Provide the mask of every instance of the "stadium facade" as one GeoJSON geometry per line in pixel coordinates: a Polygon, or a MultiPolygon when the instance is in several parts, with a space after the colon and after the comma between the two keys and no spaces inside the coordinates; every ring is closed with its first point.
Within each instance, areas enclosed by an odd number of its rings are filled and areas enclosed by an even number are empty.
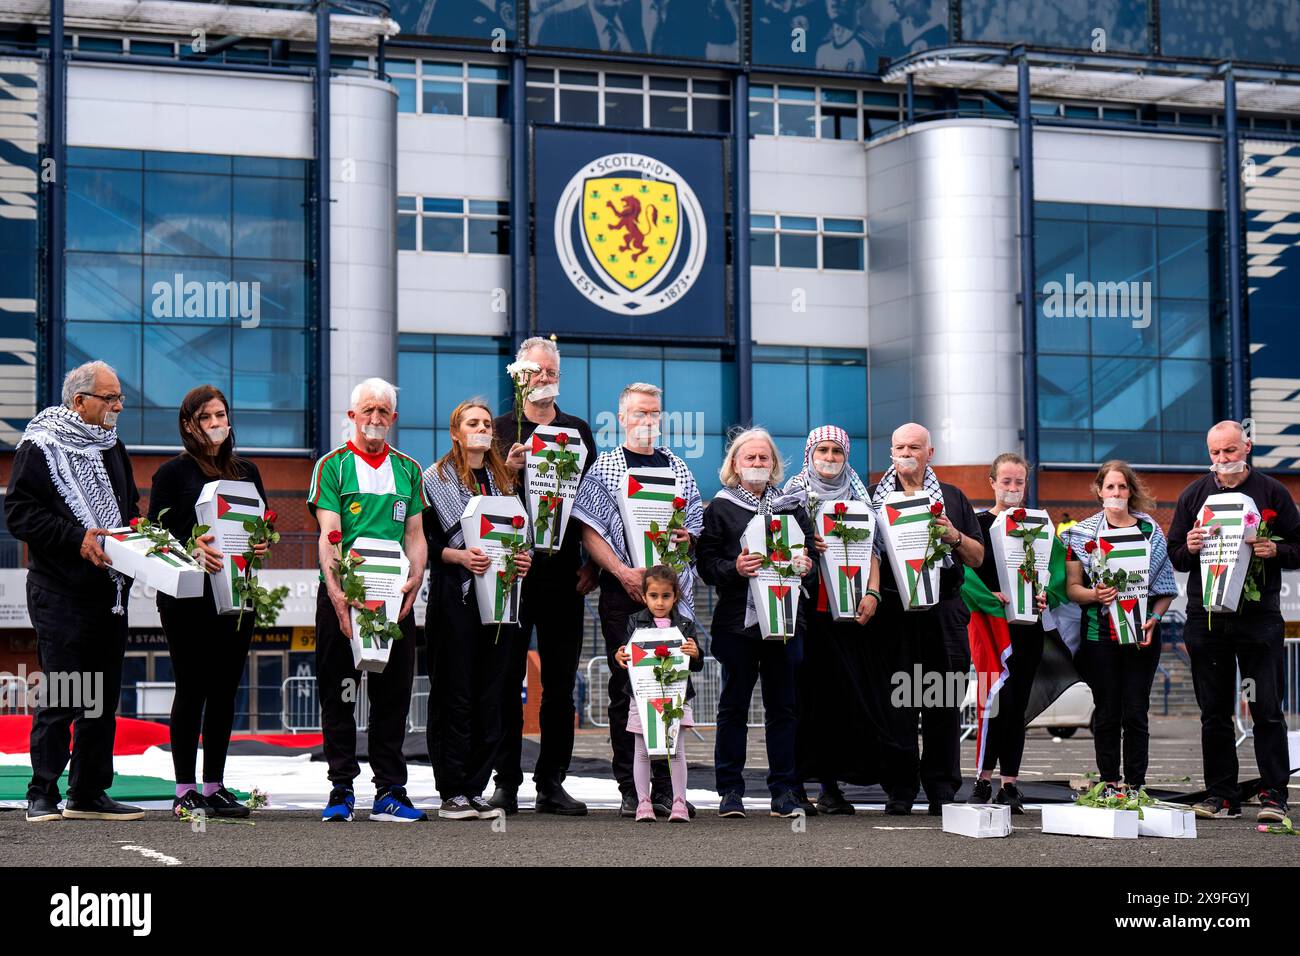
{"type": "MultiPolygon", "coordinates": [[[[1083,0],[440,0],[346,0],[333,4],[0,0],[0,447],[12,448],[35,409],[55,401],[63,372],[92,356],[116,365],[129,400],[120,425],[144,491],[157,464],[178,448],[175,409],[189,386],[212,381],[231,397],[241,447],[258,460],[288,534],[277,566],[307,569],[315,551],[302,497],[313,457],[339,441],[351,383],[378,374],[402,386],[398,446],[424,463],[446,450],[450,408],[473,393],[506,404],[505,363],[523,337],[554,334],[564,353],[560,405],[590,420],[602,445],[615,445],[614,399],[628,380],[664,386],[667,438],[711,494],[728,427],[763,423],[795,462],[809,427],[832,421],[849,431],[859,471],[882,471],[892,428],[911,419],[931,426],[942,472],[984,501],[986,464],[999,452],[1018,448],[1038,464],[1039,499],[1056,512],[1091,512],[1087,483],[1098,461],[1121,456],[1142,467],[1165,509],[1204,459],[1204,428],[1222,417],[1252,419],[1256,462],[1300,492],[1300,368],[1289,343],[1300,276],[1300,1],[1120,0],[1099,13],[1083,0]]],[[[22,602],[20,547],[8,538],[0,668],[34,660],[22,602]]],[[[309,663],[310,627],[267,637],[249,686],[271,686],[309,663]]],[[[157,625],[140,616],[140,679],[165,679],[157,625]]]]}

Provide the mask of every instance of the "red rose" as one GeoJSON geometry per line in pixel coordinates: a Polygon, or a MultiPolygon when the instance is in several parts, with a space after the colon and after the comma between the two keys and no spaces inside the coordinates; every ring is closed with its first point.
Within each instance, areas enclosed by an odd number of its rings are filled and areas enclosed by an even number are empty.
{"type": "Polygon", "coordinates": [[[684,510],[687,504],[686,500],[682,497],[678,496],[673,499],[673,506],[675,510],[684,510]]]}
{"type": "Polygon", "coordinates": [[[335,545],[339,544],[343,538],[341,531],[337,530],[331,530],[328,535],[328,540],[330,544],[335,545]]]}
{"type": "Polygon", "coordinates": [[[1277,516],[1277,512],[1272,509],[1264,509],[1261,513],[1261,522],[1267,523],[1273,520],[1277,516]]]}
{"type": "Polygon", "coordinates": [[[943,512],[943,506],[942,502],[934,502],[930,508],[930,513],[935,516],[940,516],[943,512]]]}
{"type": "Polygon", "coordinates": [[[1090,554],[1094,552],[1097,546],[1095,541],[1089,541],[1085,543],[1084,548],[1085,552],[1090,554]]]}
{"type": "Polygon", "coordinates": [[[668,659],[672,654],[666,646],[660,645],[655,649],[654,654],[655,657],[661,659],[668,659]]]}
{"type": "Polygon", "coordinates": [[[834,507],[834,513],[839,516],[842,516],[847,513],[847,505],[843,502],[838,502],[834,507]]]}
{"type": "Polygon", "coordinates": [[[561,432],[556,435],[556,442],[562,447],[567,446],[569,439],[567,433],[561,432]]]}
{"type": "Polygon", "coordinates": [[[1018,508],[1012,513],[1012,518],[1017,521],[1023,520],[1026,516],[1026,510],[1023,508],[1018,508]]]}
{"type": "Polygon", "coordinates": [[[129,523],[130,527],[134,529],[138,526],[140,519],[139,517],[131,518],[129,523]]]}
{"type": "Polygon", "coordinates": [[[520,515],[515,515],[511,520],[511,524],[516,529],[520,529],[524,527],[525,523],[525,518],[520,515]]]}
{"type": "Polygon", "coordinates": [[[779,519],[774,519],[770,522],[769,529],[772,533],[779,533],[781,529],[781,523],[779,519]]]}
{"type": "Polygon", "coordinates": [[[264,521],[268,524],[273,524],[278,518],[278,514],[273,510],[267,510],[264,515],[264,521]]]}

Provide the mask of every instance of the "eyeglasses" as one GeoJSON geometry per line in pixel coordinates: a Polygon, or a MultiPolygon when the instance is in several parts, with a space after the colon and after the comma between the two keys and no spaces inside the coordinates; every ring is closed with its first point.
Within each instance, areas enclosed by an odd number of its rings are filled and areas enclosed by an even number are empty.
{"type": "Polygon", "coordinates": [[[85,396],[94,397],[109,404],[125,404],[126,395],[120,393],[109,395],[100,395],[96,393],[88,392],[79,392],[78,394],[85,396]]]}

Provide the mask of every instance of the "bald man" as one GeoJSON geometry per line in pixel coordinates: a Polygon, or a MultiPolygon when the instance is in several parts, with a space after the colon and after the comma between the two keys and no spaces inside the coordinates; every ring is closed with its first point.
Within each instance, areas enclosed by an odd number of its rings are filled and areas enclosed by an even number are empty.
{"type": "Polygon", "coordinates": [[[938,603],[926,610],[903,611],[906,584],[898,585],[889,562],[881,562],[880,589],[884,597],[874,626],[878,637],[870,641],[869,656],[874,686],[885,696],[874,701],[889,731],[884,752],[882,783],[887,794],[886,813],[908,815],[920,786],[924,786],[931,815],[941,815],[943,803],[952,802],[961,786],[960,749],[960,695],[971,666],[967,632],[969,614],[959,595],[965,567],[979,567],[984,553],[981,530],[969,500],[958,487],[938,480],[930,464],[935,452],[928,429],[912,422],[895,430],[891,442],[891,465],[871,492],[873,506],[880,511],[889,492],[925,493],[943,504],[943,514],[934,520],[945,529],[942,540],[952,547],[952,562],[940,571],[938,603]],[[939,679],[946,691],[940,705],[915,706],[923,688],[913,688],[906,706],[894,706],[892,699],[896,674],[912,681],[919,666],[923,681],[939,679]],[[916,733],[919,709],[924,749],[919,751],[916,733]]]}
{"type": "Polygon", "coordinates": [[[1253,684],[1252,718],[1255,755],[1260,774],[1258,821],[1279,823],[1286,815],[1289,768],[1287,730],[1281,702],[1284,683],[1284,624],[1280,608],[1281,570],[1300,568],[1300,513],[1285,486],[1272,477],[1253,470],[1248,463],[1252,444],[1240,423],[1223,420],[1206,434],[1211,473],[1196,480],[1180,495],[1168,537],[1170,559],[1176,570],[1188,572],[1185,639],[1191,662],[1194,688],[1201,715],[1203,761],[1207,798],[1193,807],[1199,817],[1240,817],[1243,794],[1239,783],[1233,718],[1237,694],[1236,669],[1239,665],[1242,679],[1253,684]],[[1266,519],[1274,541],[1256,540],[1252,553],[1263,563],[1258,602],[1243,597],[1236,612],[1216,611],[1210,616],[1203,607],[1200,554],[1213,540],[1198,523],[1202,505],[1210,495],[1235,491],[1249,496],[1266,519]]]}

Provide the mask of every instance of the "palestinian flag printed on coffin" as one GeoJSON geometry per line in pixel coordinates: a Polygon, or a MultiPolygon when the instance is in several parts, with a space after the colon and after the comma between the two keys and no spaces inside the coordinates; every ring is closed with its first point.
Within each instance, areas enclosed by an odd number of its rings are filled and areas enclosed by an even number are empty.
{"type": "Polygon", "coordinates": [[[465,548],[480,547],[492,562],[485,574],[471,576],[481,624],[512,624],[517,622],[522,582],[517,578],[512,588],[505,589],[503,574],[513,543],[526,548],[529,542],[527,513],[523,501],[516,495],[482,495],[469,498],[460,521],[465,548]]]}
{"type": "Polygon", "coordinates": [[[578,429],[552,426],[537,426],[528,442],[525,466],[529,519],[534,529],[535,547],[548,549],[559,548],[567,534],[570,503],[575,499],[588,454],[578,429]],[[561,483],[553,462],[547,462],[545,457],[548,452],[559,454],[563,452],[576,456],[576,475],[561,483]],[[536,524],[539,514],[541,501],[545,497],[553,510],[548,520],[540,527],[536,524]],[[542,474],[539,466],[544,463],[548,465],[546,474],[542,474]],[[561,433],[565,436],[564,444],[556,439],[561,433]],[[550,539],[553,531],[557,531],[554,542],[550,539]]]}
{"type": "Polygon", "coordinates": [[[905,610],[924,610],[934,605],[937,599],[937,565],[923,573],[921,569],[927,548],[932,502],[928,494],[923,493],[910,495],[899,490],[888,494],[880,508],[883,542],[886,546],[892,572],[905,610]]]}
{"type": "MultiPolygon", "coordinates": [[[[765,585],[768,597],[767,608],[770,634],[792,635],[794,631],[795,611],[794,603],[797,598],[797,578],[786,578],[783,583],[765,585]]],[[[780,531],[772,535],[773,544],[787,555],[791,555],[789,528],[791,517],[787,515],[775,515],[765,520],[774,520],[780,522],[780,531]]]]}
{"type": "Polygon", "coordinates": [[[1212,537],[1206,538],[1200,555],[1201,571],[1201,606],[1208,611],[1235,612],[1238,608],[1251,556],[1251,546],[1257,534],[1259,512],[1252,497],[1238,492],[1210,495],[1203,504],[1197,525],[1215,532],[1212,537]]]}
{"type": "Polygon", "coordinates": [[[1108,609],[1116,639],[1119,644],[1138,644],[1142,638],[1142,625],[1145,618],[1147,599],[1147,577],[1149,573],[1149,543],[1137,525],[1131,528],[1113,529],[1103,528],[1099,530],[1097,541],[1100,552],[1104,554],[1107,567],[1113,570],[1137,571],[1141,576],[1136,584],[1130,582],[1108,609]]]}
{"type": "Polygon", "coordinates": [[[662,530],[671,519],[673,512],[673,500],[680,494],[674,472],[669,468],[639,468],[629,469],[619,496],[619,503],[630,555],[638,567],[647,568],[659,562],[649,526],[653,520],[662,530]]]}
{"type": "Polygon", "coordinates": [[[245,528],[245,524],[261,518],[265,512],[264,503],[254,483],[240,480],[219,479],[204,484],[194,506],[196,523],[207,526],[215,538],[213,546],[232,559],[224,562],[221,570],[210,574],[214,605],[219,615],[240,614],[252,608],[246,601],[243,606],[236,602],[237,581],[245,576],[246,565],[235,566],[238,558],[248,551],[249,532],[245,528]]]}
{"type": "Polygon", "coordinates": [[[659,660],[654,653],[658,647],[665,647],[671,652],[667,660],[678,673],[689,670],[689,663],[685,655],[679,652],[685,640],[678,628],[639,628],[634,632],[627,645],[630,657],[628,674],[635,706],[641,718],[647,750],[653,755],[670,755],[675,753],[679,734],[674,732],[665,737],[662,709],[666,703],[675,702],[680,705],[686,693],[686,684],[683,680],[662,688],[652,673],[659,660]],[[669,696],[663,696],[666,689],[669,696]]]}
{"type": "Polygon", "coordinates": [[[996,558],[1000,589],[1013,597],[1012,612],[1008,619],[1013,623],[1033,622],[1038,618],[1034,597],[1035,587],[1044,588],[1049,571],[1054,527],[1047,512],[1037,509],[1027,509],[1023,518],[1018,521],[1013,517],[1013,511],[1009,509],[999,515],[999,520],[994,523],[991,538],[996,558]],[[1034,542],[1038,582],[1026,581],[1019,571],[1025,550],[1024,539],[1012,536],[1009,532],[1031,528],[1044,533],[1034,542]]]}
{"type": "MultiPolygon", "coordinates": [[[[348,552],[348,557],[359,557],[364,560],[356,569],[365,586],[364,606],[372,610],[383,607],[388,621],[396,621],[400,613],[403,596],[401,592],[409,573],[410,565],[399,543],[379,538],[358,537],[348,552]]],[[[361,670],[381,672],[387,664],[392,642],[371,635],[361,638],[357,608],[351,610],[352,636],[350,640],[355,666],[361,670]]]]}
{"type": "MultiPolygon", "coordinates": [[[[497,570],[493,595],[493,609],[494,621],[514,621],[518,606],[518,599],[521,583],[518,577],[511,588],[506,587],[504,570],[497,570]]],[[[512,542],[517,541],[522,532],[515,529],[512,524],[513,515],[503,514],[494,514],[485,512],[479,515],[480,538],[484,541],[498,541],[508,546],[512,542]]]]}
{"type": "Polygon", "coordinates": [[[242,523],[246,521],[256,520],[262,517],[261,499],[243,497],[227,493],[223,494],[219,492],[216,497],[217,519],[223,521],[230,521],[242,523]]]}
{"type": "Polygon", "coordinates": [[[783,557],[776,560],[775,565],[760,568],[756,576],[749,579],[750,594],[762,637],[766,639],[787,640],[795,634],[801,579],[798,575],[781,575],[776,568],[789,567],[795,557],[803,553],[804,538],[802,529],[791,514],[756,514],[747,524],[741,538],[741,544],[752,553],[760,553],[770,557],[767,544],[770,522],[779,522],[779,529],[771,535],[774,548],[783,552],[783,557]]]}
{"type": "Polygon", "coordinates": [[[868,580],[873,552],[873,541],[876,529],[875,514],[869,504],[854,500],[834,500],[823,503],[816,521],[827,544],[827,550],[820,555],[820,565],[832,619],[847,620],[855,616],[868,580]],[[834,508],[840,504],[846,506],[841,521],[848,529],[866,529],[870,535],[864,540],[845,543],[833,533],[836,525],[834,508]]]}
{"type": "Polygon", "coordinates": [[[920,495],[896,500],[885,503],[885,515],[889,525],[894,526],[920,522],[928,522],[931,516],[929,510],[932,503],[928,495],[920,495]]]}

